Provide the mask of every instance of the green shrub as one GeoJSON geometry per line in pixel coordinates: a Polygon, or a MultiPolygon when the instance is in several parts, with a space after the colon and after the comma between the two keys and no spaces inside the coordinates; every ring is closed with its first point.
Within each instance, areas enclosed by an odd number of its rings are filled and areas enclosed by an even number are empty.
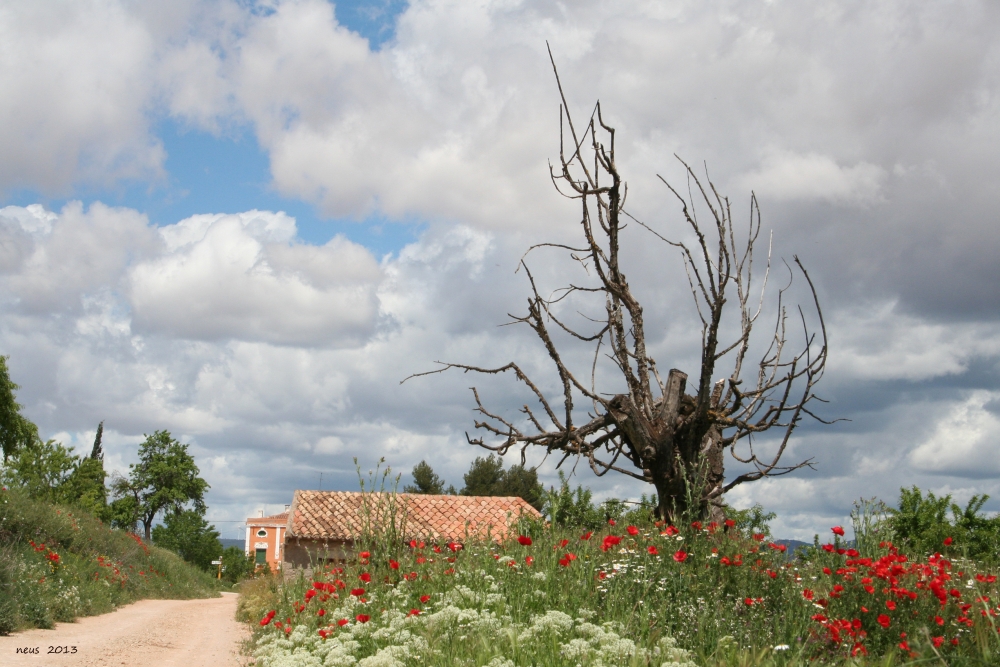
{"type": "Polygon", "coordinates": [[[989,495],[974,495],[964,509],[952,502],[952,495],[937,497],[931,492],[924,493],[915,486],[910,489],[901,488],[899,508],[888,510],[891,516],[889,523],[897,541],[905,545],[909,551],[916,554],[929,555],[937,552],[953,555],[960,555],[974,560],[997,564],[1000,559],[1000,517],[987,518],[980,513],[989,495]]]}

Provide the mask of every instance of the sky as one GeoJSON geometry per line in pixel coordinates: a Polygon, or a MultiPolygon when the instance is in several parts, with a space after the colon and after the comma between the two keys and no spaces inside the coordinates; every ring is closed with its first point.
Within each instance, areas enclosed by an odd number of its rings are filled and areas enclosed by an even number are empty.
{"type": "MultiPolygon", "coordinates": [[[[818,390],[829,425],[803,423],[785,459],[814,459],[815,469],[739,486],[727,498],[738,509],[758,503],[778,515],[771,528],[779,537],[805,539],[848,521],[853,502],[863,497],[896,502],[900,487],[913,485],[966,502],[974,494],[991,494],[986,510],[1000,511],[1000,101],[1000,6],[990,2],[818,1],[596,2],[324,0],[126,2],[85,0],[0,4],[0,342],[25,411],[45,436],[87,451],[102,420],[108,469],[125,472],[145,434],[165,428],[188,445],[210,486],[208,515],[226,538],[240,537],[244,517],[280,511],[298,488],[353,490],[382,457],[403,480],[420,459],[458,488],[472,459],[486,453],[465,443],[475,419],[470,376],[452,373],[399,382],[444,360],[482,365],[521,364],[546,392],[558,392],[558,377],[530,329],[501,326],[524,309],[529,288],[517,262],[532,243],[576,239],[579,209],[554,191],[547,168],[559,152],[559,97],[545,45],[551,45],[571,112],[584,119],[597,101],[616,131],[618,166],[629,186],[628,210],[669,238],[684,238],[681,210],[661,181],[685,183],[676,154],[707,173],[732,202],[737,225],[746,224],[751,192],[756,195],[776,266],[766,307],[772,309],[784,262],[800,256],[816,285],[830,337],[828,370],[818,390]]],[[[623,236],[630,281],[644,306],[650,347],[660,367],[697,372],[699,327],[678,253],[635,224],[623,236]]],[[[595,477],[580,465],[572,478],[601,497],[635,498],[654,489],[622,476],[595,477]]],[[[529,398],[509,379],[475,379],[487,404],[510,416],[529,398]]],[[[577,278],[572,262],[552,252],[533,256],[533,270],[549,290],[577,278]]],[[[557,481],[554,461],[531,458],[546,486],[557,481]]],[[[566,342],[566,359],[586,367],[589,351],[566,342]]]]}

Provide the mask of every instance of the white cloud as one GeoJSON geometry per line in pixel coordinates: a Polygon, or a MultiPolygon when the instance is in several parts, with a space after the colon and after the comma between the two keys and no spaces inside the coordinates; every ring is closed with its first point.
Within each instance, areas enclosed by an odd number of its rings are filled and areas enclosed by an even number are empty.
{"type": "Polygon", "coordinates": [[[863,161],[849,167],[841,166],[830,156],[811,153],[804,155],[781,151],[766,157],[760,168],[737,179],[740,190],[754,190],[762,200],[782,201],[787,200],[818,200],[838,204],[864,206],[879,202],[881,198],[881,184],[885,177],[885,170],[878,166],[863,161]]]}
{"type": "Polygon", "coordinates": [[[192,339],[224,339],[259,340],[282,344],[354,345],[372,332],[377,312],[375,290],[379,277],[379,266],[367,250],[338,236],[320,248],[290,243],[295,232],[294,221],[282,214],[253,211],[234,215],[196,216],[161,230],[169,253],[132,266],[129,278],[129,299],[137,332],[153,332],[192,339]]]}
{"type": "Polygon", "coordinates": [[[910,453],[909,458],[915,468],[929,474],[969,476],[976,478],[995,476],[1000,470],[1000,419],[984,407],[991,401],[996,401],[1000,393],[980,390],[974,392],[965,400],[955,405],[935,426],[931,434],[910,453]]]}
{"type": "Polygon", "coordinates": [[[121,3],[93,1],[67,3],[36,2],[6,4],[0,10],[0,106],[0,152],[5,156],[0,165],[0,192],[16,187],[32,187],[48,192],[63,192],[80,179],[109,185],[121,178],[147,178],[159,176],[165,155],[159,141],[148,134],[147,106],[155,89],[151,75],[156,48],[147,26],[121,3]]]}
{"type": "Polygon", "coordinates": [[[953,323],[936,322],[900,312],[897,301],[879,303],[873,302],[837,311],[831,318],[831,329],[836,331],[829,366],[834,373],[865,380],[902,380],[917,381],[958,374],[968,370],[970,362],[978,358],[993,358],[1000,353],[1000,329],[996,324],[987,322],[953,323]]]}

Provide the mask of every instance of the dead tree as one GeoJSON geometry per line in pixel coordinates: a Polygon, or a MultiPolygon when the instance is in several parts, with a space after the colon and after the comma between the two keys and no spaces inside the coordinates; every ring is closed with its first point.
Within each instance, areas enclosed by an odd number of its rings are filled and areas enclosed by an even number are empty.
{"type": "Polygon", "coordinates": [[[687,198],[659,177],[676,199],[694,240],[690,243],[669,240],[625,211],[626,188],[615,161],[615,130],[604,122],[598,102],[583,132],[577,133],[559,83],[561,134],[559,165],[549,167],[553,183],[562,194],[581,203],[581,247],[547,243],[531,246],[521,262],[531,288],[526,315],[510,315],[513,321],[531,327],[547,351],[562,384],[561,410],[515,362],[496,368],[441,362],[442,367],[419,376],[453,369],[486,374],[512,373],[536,397],[541,410],[524,404],[519,424],[485,407],[472,387],[480,419],[474,424],[490,438],[466,436],[469,443],[503,454],[519,448],[522,461],[531,446],[562,455],[559,462],[585,459],[596,476],[617,472],[656,486],[661,517],[675,521],[684,516],[720,519],[724,494],[740,484],[812,466],[811,459],[783,466],[781,460],[794,430],[805,415],[823,421],[810,410],[816,384],[823,375],[828,350],[825,327],[813,282],[796,256],[788,275],[800,274],[805,280],[818,329],[812,330],[802,306],[793,310],[795,328],[801,327],[802,343],[792,354],[786,345],[791,324],[783,299],[790,284],[778,291],[775,325],[768,345],[753,370],[752,387],[743,383],[753,328],[762,311],[770,263],[770,246],[759,291],[750,290],[755,247],[760,237],[760,214],[756,198],[751,194],[749,230],[738,243],[728,198],[721,196],[707,175],[702,179],[682,160],[689,186],[687,198]],[[621,232],[629,219],[643,226],[658,239],[680,251],[701,324],[702,352],[697,382],[688,394],[688,374],[673,368],[663,381],[648,350],[642,307],[629,285],[620,260],[621,232]],[[562,249],[597,279],[590,285],[571,285],[542,297],[525,257],[541,247],[562,249]],[[558,319],[553,307],[575,293],[603,298],[603,311],[589,332],[558,319]],[[551,335],[557,329],[595,348],[588,379],[570,369],[551,335]],[[602,347],[622,375],[624,391],[608,395],[595,388],[595,370],[602,347]],[[754,437],[774,428],[780,435],[766,456],[754,448],[754,437]],[[748,469],[726,483],[724,476],[725,450],[748,469]],[[739,322],[730,339],[724,339],[723,314],[739,322]],[[728,374],[713,383],[720,361],[725,362],[728,374]],[[578,397],[593,407],[584,416],[575,404],[578,397]],[[708,225],[699,221],[698,212],[707,213],[708,225]]]}

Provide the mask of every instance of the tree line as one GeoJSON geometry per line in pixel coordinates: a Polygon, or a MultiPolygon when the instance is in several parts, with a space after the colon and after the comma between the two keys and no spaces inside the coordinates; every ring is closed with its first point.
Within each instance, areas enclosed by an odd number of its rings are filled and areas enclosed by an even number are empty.
{"type": "Polygon", "coordinates": [[[439,477],[424,459],[412,469],[413,484],[404,486],[404,493],[442,495],[485,496],[519,497],[539,511],[543,508],[545,491],[538,479],[537,472],[518,463],[505,470],[502,458],[491,454],[486,457],[477,457],[463,477],[464,485],[460,492],[452,485],[445,486],[445,481],[439,477]]]}

